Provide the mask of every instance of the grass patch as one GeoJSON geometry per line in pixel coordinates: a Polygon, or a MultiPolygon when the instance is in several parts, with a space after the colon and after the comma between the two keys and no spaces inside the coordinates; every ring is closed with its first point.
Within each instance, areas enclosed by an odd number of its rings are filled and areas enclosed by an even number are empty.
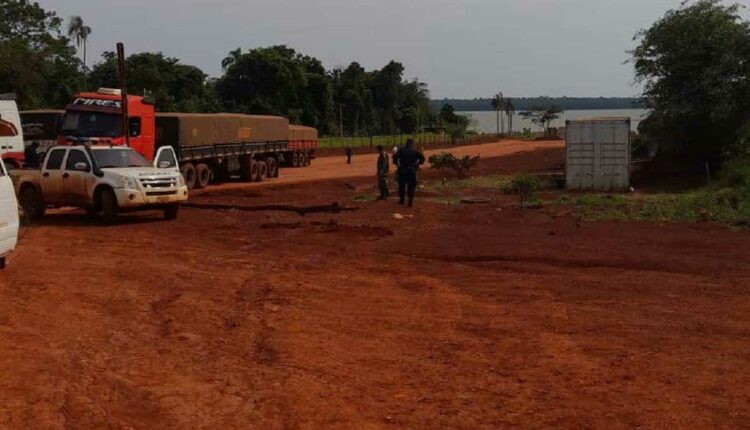
{"type": "Polygon", "coordinates": [[[711,221],[734,226],[750,226],[750,195],[737,188],[708,188],[692,192],[680,194],[658,194],[642,196],[587,194],[578,196],[561,198],[558,203],[575,206],[584,218],[592,220],[629,220],[663,222],[686,222],[711,221]]]}
{"type": "Polygon", "coordinates": [[[365,194],[358,194],[354,196],[353,195],[352,200],[356,202],[373,202],[377,200],[377,197],[373,195],[365,194]]]}
{"type": "Polygon", "coordinates": [[[441,182],[430,182],[425,184],[425,188],[427,191],[438,192],[454,192],[472,188],[500,190],[511,181],[511,177],[499,175],[489,175],[487,176],[479,176],[462,179],[450,180],[444,184],[441,182]]]}

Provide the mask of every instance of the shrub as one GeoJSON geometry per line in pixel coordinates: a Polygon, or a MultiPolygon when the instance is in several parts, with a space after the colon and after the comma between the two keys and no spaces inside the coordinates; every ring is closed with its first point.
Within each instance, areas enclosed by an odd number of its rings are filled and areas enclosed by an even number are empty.
{"type": "Polygon", "coordinates": [[[529,202],[535,201],[542,184],[538,177],[531,175],[524,174],[516,176],[505,186],[504,191],[506,194],[519,195],[520,205],[523,208],[529,202]]]}
{"type": "Polygon", "coordinates": [[[449,171],[453,170],[458,178],[464,178],[472,168],[474,168],[478,163],[481,157],[477,156],[474,157],[466,156],[460,159],[450,153],[442,152],[442,153],[429,157],[430,167],[441,171],[443,178],[443,183],[447,182],[448,174],[449,171]]]}

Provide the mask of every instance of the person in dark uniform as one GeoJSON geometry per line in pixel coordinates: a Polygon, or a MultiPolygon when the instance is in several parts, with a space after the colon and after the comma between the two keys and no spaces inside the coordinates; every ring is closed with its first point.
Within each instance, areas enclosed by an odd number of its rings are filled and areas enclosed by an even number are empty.
{"type": "Polygon", "coordinates": [[[24,149],[24,167],[29,168],[38,168],[40,167],[38,151],[39,143],[34,141],[24,149]]]}
{"type": "Polygon", "coordinates": [[[352,157],[353,153],[353,150],[351,146],[347,146],[345,153],[347,157],[347,164],[351,164],[352,157]]]}
{"type": "Polygon", "coordinates": [[[380,191],[380,196],[377,200],[384,200],[388,199],[389,195],[388,182],[388,176],[390,168],[390,163],[389,156],[382,145],[378,145],[377,147],[379,154],[377,162],[377,173],[378,183],[380,191]]]}
{"type": "Polygon", "coordinates": [[[421,165],[425,163],[425,156],[414,148],[414,143],[412,139],[408,139],[404,147],[398,151],[394,157],[397,166],[397,170],[399,186],[399,205],[405,204],[405,195],[408,195],[408,206],[412,207],[417,184],[417,171],[421,165]]]}

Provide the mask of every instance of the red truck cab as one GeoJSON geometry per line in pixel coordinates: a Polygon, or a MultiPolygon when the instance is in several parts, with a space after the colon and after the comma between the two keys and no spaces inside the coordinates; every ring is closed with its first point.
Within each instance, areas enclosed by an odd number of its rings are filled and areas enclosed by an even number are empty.
{"type": "MultiPolygon", "coordinates": [[[[100,88],[96,93],[82,93],[75,95],[72,101],[66,108],[61,123],[58,139],[58,144],[64,145],[69,144],[69,137],[82,138],[88,138],[103,144],[120,145],[125,145],[126,141],[123,131],[122,122],[122,97],[120,91],[115,89],[100,88]]],[[[130,147],[148,159],[153,160],[155,153],[155,114],[154,101],[147,97],[135,96],[127,96],[130,137],[130,147]]]]}

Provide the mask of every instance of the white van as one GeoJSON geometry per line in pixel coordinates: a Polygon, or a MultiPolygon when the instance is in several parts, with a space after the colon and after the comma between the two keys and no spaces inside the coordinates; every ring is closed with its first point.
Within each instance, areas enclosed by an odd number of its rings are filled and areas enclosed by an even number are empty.
{"type": "Polygon", "coordinates": [[[21,167],[24,159],[24,149],[25,149],[19,112],[17,107],[15,94],[0,94],[0,120],[8,122],[14,125],[19,134],[12,136],[0,136],[0,156],[5,162],[7,168],[21,167]]]}
{"type": "MultiPolygon", "coordinates": [[[[4,269],[7,255],[14,249],[16,245],[19,226],[18,207],[13,184],[4,164],[0,158],[0,269],[4,269]]],[[[14,134],[14,128],[0,119],[0,140],[6,135],[14,134]]]]}

